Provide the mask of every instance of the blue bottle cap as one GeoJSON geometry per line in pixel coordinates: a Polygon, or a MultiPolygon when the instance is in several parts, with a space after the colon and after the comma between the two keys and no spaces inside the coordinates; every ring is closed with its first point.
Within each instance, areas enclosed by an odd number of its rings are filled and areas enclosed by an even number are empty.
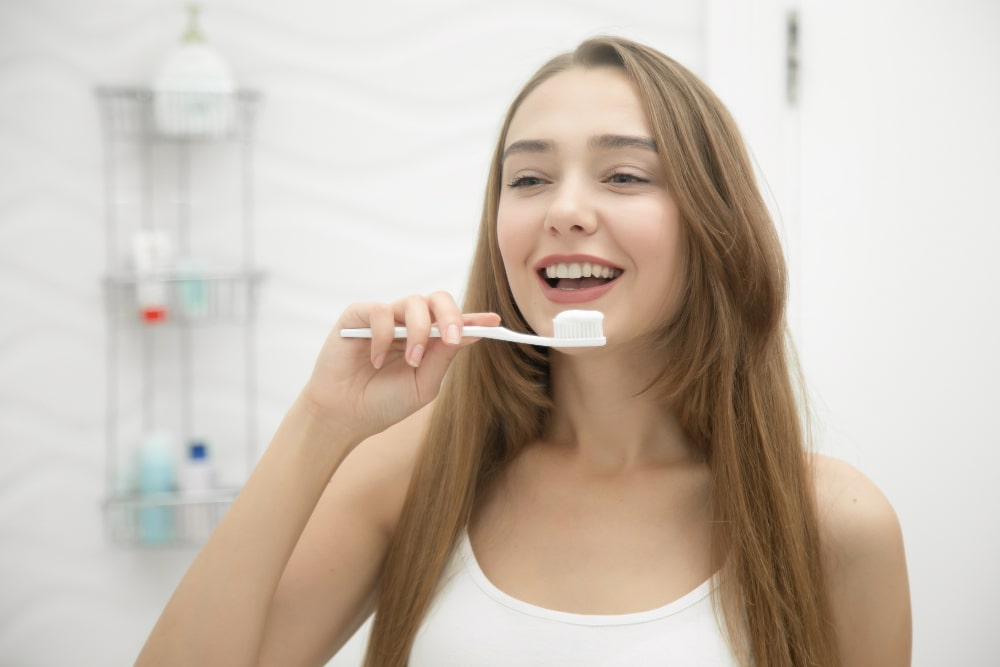
{"type": "Polygon", "coordinates": [[[207,446],[202,442],[192,442],[189,446],[189,459],[194,460],[203,460],[207,459],[207,446]]]}

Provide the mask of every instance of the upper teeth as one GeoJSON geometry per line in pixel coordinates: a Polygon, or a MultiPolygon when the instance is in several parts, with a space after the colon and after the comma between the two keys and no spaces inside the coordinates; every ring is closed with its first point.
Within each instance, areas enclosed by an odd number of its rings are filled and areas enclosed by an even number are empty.
{"type": "Polygon", "coordinates": [[[608,279],[612,279],[618,277],[621,273],[620,269],[589,263],[591,262],[574,262],[570,263],[559,263],[545,267],[546,278],[575,278],[592,277],[608,279]]]}

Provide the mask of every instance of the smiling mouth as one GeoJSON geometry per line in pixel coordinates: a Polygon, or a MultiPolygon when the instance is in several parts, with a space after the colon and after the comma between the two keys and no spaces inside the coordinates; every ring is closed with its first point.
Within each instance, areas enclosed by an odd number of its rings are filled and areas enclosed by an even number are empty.
{"type": "Polygon", "coordinates": [[[540,277],[552,288],[571,291],[601,286],[614,281],[622,274],[622,270],[614,267],[588,262],[555,263],[539,270],[540,277]]]}

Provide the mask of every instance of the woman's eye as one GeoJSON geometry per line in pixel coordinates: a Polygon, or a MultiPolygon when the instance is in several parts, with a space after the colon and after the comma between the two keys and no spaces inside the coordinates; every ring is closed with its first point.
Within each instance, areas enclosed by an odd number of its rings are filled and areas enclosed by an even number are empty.
{"type": "Polygon", "coordinates": [[[608,181],[613,184],[622,185],[636,183],[646,183],[648,181],[633,174],[621,172],[610,174],[608,181]]]}
{"type": "Polygon", "coordinates": [[[512,188],[523,187],[529,187],[541,184],[543,181],[538,177],[526,175],[514,177],[508,184],[508,187],[512,188]]]}

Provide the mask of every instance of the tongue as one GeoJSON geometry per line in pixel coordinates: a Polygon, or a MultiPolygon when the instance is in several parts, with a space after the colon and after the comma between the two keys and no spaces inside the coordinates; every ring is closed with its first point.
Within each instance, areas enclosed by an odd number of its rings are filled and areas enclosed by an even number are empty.
{"type": "Polygon", "coordinates": [[[602,285],[606,283],[606,279],[591,277],[585,277],[587,278],[569,279],[567,278],[559,279],[556,285],[557,288],[563,290],[579,290],[602,285]]]}

